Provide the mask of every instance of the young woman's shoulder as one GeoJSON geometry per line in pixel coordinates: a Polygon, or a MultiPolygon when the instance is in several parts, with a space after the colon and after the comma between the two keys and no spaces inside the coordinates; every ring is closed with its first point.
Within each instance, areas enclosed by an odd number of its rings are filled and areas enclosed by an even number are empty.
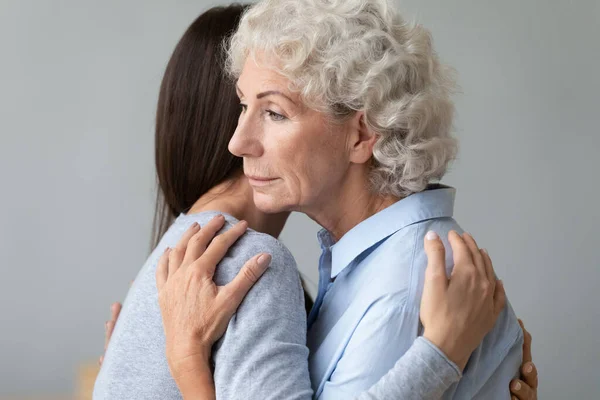
{"type": "Polygon", "coordinates": [[[271,254],[272,258],[272,264],[277,267],[288,268],[292,268],[296,271],[296,263],[294,258],[290,251],[282,242],[270,235],[251,230],[248,230],[244,237],[240,239],[239,244],[240,248],[251,253],[251,256],[263,252],[271,254]]]}
{"type": "MultiPolygon", "coordinates": [[[[268,253],[273,257],[269,269],[273,271],[262,278],[269,281],[277,276],[295,285],[299,280],[299,276],[295,261],[290,251],[277,239],[267,234],[248,229],[245,235],[240,238],[230,249],[217,268],[215,279],[218,284],[224,284],[231,280],[248,260],[258,253],[268,253]]],[[[223,214],[227,220],[222,232],[228,230],[239,221],[230,215],[214,211],[205,212],[179,216],[166,234],[175,236],[166,241],[178,241],[180,237],[192,223],[198,222],[202,227],[218,214],[223,214]]]]}

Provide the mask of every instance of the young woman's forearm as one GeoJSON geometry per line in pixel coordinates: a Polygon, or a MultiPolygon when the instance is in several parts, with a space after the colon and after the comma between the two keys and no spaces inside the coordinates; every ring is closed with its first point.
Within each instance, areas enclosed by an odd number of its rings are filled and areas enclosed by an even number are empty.
{"type": "Polygon", "coordinates": [[[422,337],[418,337],[409,349],[398,361],[393,368],[368,390],[355,397],[354,400],[373,400],[394,399],[405,400],[440,399],[447,389],[461,378],[461,371],[447,356],[428,340],[422,337]]]}

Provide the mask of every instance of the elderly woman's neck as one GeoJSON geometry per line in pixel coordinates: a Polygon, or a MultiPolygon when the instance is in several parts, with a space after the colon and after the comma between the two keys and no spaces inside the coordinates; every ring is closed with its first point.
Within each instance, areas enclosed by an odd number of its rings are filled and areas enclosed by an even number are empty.
{"type": "Polygon", "coordinates": [[[327,205],[321,208],[317,214],[306,213],[315,221],[329,232],[335,242],[339,241],[344,235],[358,224],[400,200],[400,198],[389,195],[386,196],[373,193],[364,186],[362,190],[352,191],[344,191],[338,195],[336,199],[330,199],[327,205]]]}
{"type": "Polygon", "coordinates": [[[218,211],[226,213],[238,219],[247,221],[250,228],[259,232],[265,233],[277,238],[280,234],[285,224],[290,213],[286,212],[275,214],[266,214],[257,209],[253,201],[253,194],[251,186],[249,185],[246,176],[242,175],[239,177],[233,178],[214,187],[198,199],[187,214],[199,213],[205,211],[218,211]]]}

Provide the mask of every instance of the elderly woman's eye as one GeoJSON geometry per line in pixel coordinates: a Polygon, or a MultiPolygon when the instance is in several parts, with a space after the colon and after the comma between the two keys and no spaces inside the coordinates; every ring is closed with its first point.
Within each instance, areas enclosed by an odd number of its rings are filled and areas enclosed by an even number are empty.
{"type": "Polygon", "coordinates": [[[276,113],[270,110],[267,110],[267,112],[270,118],[274,121],[282,121],[286,119],[283,115],[276,113]]]}

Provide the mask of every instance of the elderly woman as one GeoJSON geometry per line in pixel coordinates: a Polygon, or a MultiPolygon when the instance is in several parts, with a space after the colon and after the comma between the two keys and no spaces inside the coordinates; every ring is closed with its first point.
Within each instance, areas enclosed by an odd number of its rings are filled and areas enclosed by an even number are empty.
{"type": "MultiPolygon", "coordinates": [[[[449,273],[456,264],[451,281],[465,284],[447,304],[503,291],[496,284],[490,260],[469,235],[459,236],[460,228],[452,217],[455,189],[430,182],[441,179],[455,154],[456,142],[450,135],[454,108],[450,96],[453,84],[449,70],[441,65],[433,49],[428,30],[406,24],[392,6],[384,0],[263,0],[247,11],[229,45],[229,70],[236,80],[242,111],[235,134],[228,145],[232,153],[243,158],[245,175],[253,189],[254,204],[265,213],[297,211],[307,214],[324,228],[318,235],[323,252],[319,264],[319,293],[308,320],[309,371],[315,397],[321,399],[349,398],[373,386],[389,372],[422,333],[462,370],[462,378],[445,389],[444,398],[507,399],[510,395],[507,384],[518,375],[522,356],[523,333],[510,306],[507,302],[490,332],[472,353],[453,354],[446,346],[456,338],[436,335],[420,324],[419,309],[422,299],[429,301],[429,286],[425,286],[427,258],[424,243],[448,237],[455,254],[448,253],[444,262],[449,273]],[[473,274],[489,278],[473,286],[473,274]]],[[[195,393],[194,388],[210,386],[208,355],[216,337],[224,331],[235,300],[227,308],[210,278],[222,250],[212,250],[207,258],[195,249],[182,270],[200,271],[202,285],[190,285],[176,271],[180,261],[164,256],[156,272],[167,339],[168,359],[183,393],[195,393]],[[187,298],[203,311],[199,317],[184,311],[187,298]],[[182,335],[182,326],[193,330],[182,335]]],[[[447,318],[452,307],[437,307],[434,320],[447,318]]],[[[481,303],[493,315],[493,301],[481,303]]],[[[259,275],[262,270],[247,268],[245,273],[259,275]]],[[[220,239],[214,246],[222,246],[228,240],[220,239]]]]}

